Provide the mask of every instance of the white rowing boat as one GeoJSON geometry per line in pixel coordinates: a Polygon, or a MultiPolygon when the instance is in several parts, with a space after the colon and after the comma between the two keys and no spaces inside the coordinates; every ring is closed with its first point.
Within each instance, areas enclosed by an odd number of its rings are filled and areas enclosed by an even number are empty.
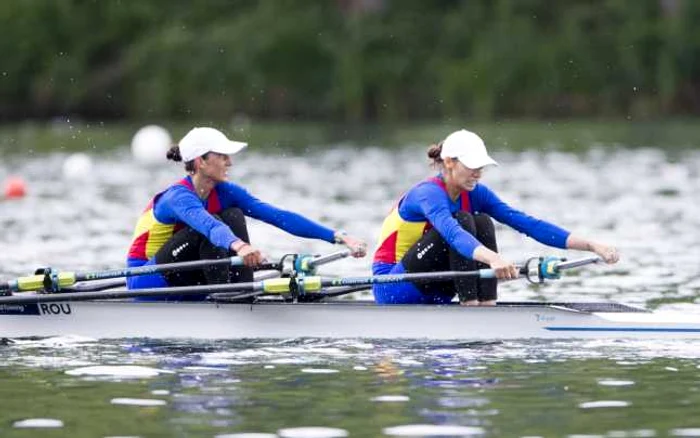
{"type": "Polygon", "coordinates": [[[77,335],[95,338],[134,338],[233,339],[256,338],[284,339],[304,337],[439,340],[473,340],[591,338],[633,338],[700,339],[700,315],[650,312],[636,307],[605,303],[502,303],[495,307],[468,308],[457,305],[430,306],[422,305],[394,305],[382,306],[369,302],[346,300],[313,303],[258,302],[254,304],[234,303],[194,302],[182,303],[168,302],[101,301],[0,304],[0,338],[45,337],[63,335],[77,335]]]}
{"type": "MultiPolygon", "coordinates": [[[[334,278],[311,275],[314,267],[347,256],[347,250],[325,256],[294,257],[294,269],[282,278],[258,279],[254,282],[132,290],[106,290],[97,282],[91,287],[91,280],[120,278],[176,269],[190,269],[211,264],[241,264],[239,259],[208,260],[84,273],[45,273],[0,283],[0,334],[0,338],[41,337],[71,335],[99,338],[140,338],[233,339],[256,338],[284,339],[305,337],[440,340],[488,340],[538,338],[700,338],[700,315],[666,314],[614,303],[501,303],[494,307],[464,307],[457,305],[378,305],[372,302],[352,300],[327,300],[375,284],[391,284],[409,281],[437,281],[462,277],[494,278],[495,273],[490,269],[334,278]],[[126,299],[140,297],[179,297],[186,295],[208,296],[210,301],[190,302],[159,301],[141,302],[126,299]],[[254,299],[254,303],[242,303],[240,299],[254,299]]],[[[599,262],[597,257],[568,261],[550,257],[529,260],[520,272],[532,282],[534,270],[537,282],[558,278],[560,271],[599,262]]],[[[272,268],[284,271],[284,258],[272,268]]]]}

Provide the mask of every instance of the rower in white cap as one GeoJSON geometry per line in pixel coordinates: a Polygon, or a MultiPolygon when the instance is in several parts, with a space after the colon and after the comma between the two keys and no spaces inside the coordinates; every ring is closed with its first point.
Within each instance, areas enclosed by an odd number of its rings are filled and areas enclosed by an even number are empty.
{"type": "MultiPolygon", "coordinates": [[[[238,184],[228,181],[228,170],[232,164],[231,157],[246,147],[247,143],[229,140],[220,130],[208,127],[197,127],[187,133],[180,142],[167,152],[167,158],[184,164],[188,175],[164,191],[155,195],[137,222],[127,259],[128,267],[205,259],[218,259],[237,255],[243,258],[245,267],[228,267],[216,266],[205,269],[132,277],[128,277],[128,288],[133,289],[253,281],[253,268],[265,261],[262,252],[251,244],[246,225],[245,216],[253,217],[300,237],[317,239],[347,245],[354,257],[364,257],[366,250],[365,243],[339,230],[333,230],[295,213],[277,208],[258,199],[238,184]]],[[[202,299],[204,296],[186,296],[190,299],[202,299]]]]}
{"type": "MultiPolygon", "coordinates": [[[[430,147],[427,155],[439,171],[437,175],[419,183],[404,194],[383,222],[378,247],[374,255],[373,270],[374,275],[442,271],[468,271],[485,268],[493,268],[498,279],[516,279],[519,274],[516,266],[497,252],[495,232],[492,218],[515,229],[548,246],[594,252],[609,263],[617,263],[619,256],[615,247],[582,238],[548,222],[534,218],[509,206],[480,181],[484,169],[498,164],[489,154],[481,138],[473,132],[461,130],[452,133],[443,141],[430,147]]],[[[456,294],[463,305],[495,305],[497,297],[497,279],[482,280],[473,277],[423,284],[407,282],[394,284],[374,285],[373,290],[376,302],[383,304],[442,304],[450,302],[456,294]]]]}

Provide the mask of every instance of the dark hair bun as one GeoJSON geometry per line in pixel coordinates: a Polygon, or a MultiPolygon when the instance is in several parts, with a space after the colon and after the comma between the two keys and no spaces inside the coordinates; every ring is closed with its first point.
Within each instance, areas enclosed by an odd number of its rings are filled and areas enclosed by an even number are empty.
{"type": "Polygon", "coordinates": [[[436,162],[438,162],[442,161],[440,157],[440,156],[442,149],[442,145],[440,144],[432,144],[428,149],[427,154],[430,159],[436,162]]]}
{"type": "Polygon", "coordinates": [[[172,160],[176,162],[181,162],[182,160],[179,147],[178,145],[174,145],[167,151],[166,155],[167,159],[172,160]]]}

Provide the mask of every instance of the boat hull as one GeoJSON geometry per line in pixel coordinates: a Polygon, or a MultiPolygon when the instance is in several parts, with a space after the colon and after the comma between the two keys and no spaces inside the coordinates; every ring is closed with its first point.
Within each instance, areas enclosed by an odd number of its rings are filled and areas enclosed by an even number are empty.
{"type": "Polygon", "coordinates": [[[529,304],[501,304],[495,307],[466,308],[456,305],[437,306],[401,305],[381,306],[371,303],[349,301],[293,304],[277,303],[261,303],[251,304],[198,302],[188,303],[109,301],[90,301],[8,305],[0,306],[0,338],[40,337],[74,335],[96,338],[173,338],[196,339],[293,338],[303,337],[335,338],[470,340],[592,338],[700,338],[700,315],[668,314],[629,311],[597,312],[581,311],[555,305],[529,304]]]}

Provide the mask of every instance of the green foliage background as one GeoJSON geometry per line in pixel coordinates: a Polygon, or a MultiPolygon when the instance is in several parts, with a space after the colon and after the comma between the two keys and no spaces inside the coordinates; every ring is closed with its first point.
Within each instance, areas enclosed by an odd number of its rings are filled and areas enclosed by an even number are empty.
{"type": "Polygon", "coordinates": [[[693,26],[700,21],[700,0],[200,0],[9,0],[0,2],[0,121],[75,115],[91,119],[177,119],[233,117],[238,114],[269,120],[329,120],[343,122],[399,122],[420,119],[448,119],[467,116],[487,120],[502,117],[628,117],[644,118],[696,114],[700,107],[700,33],[693,26]]]}

